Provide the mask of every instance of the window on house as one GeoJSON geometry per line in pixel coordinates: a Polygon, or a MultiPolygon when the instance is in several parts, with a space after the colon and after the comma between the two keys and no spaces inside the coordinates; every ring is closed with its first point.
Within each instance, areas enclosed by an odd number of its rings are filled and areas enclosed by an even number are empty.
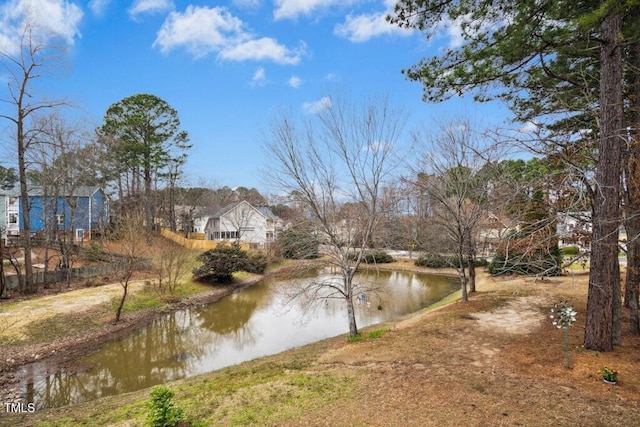
{"type": "Polygon", "coordinates": [[[57,214],[59,215],[55,215],[55,220],[57,225],[64,225],[64,215],[57,214]]]}
{"type": "Polygon", "coordinates": [[[9,216],[9,224],[17,224],[18,222],[18,214],[16,213],[10,213],[9,216]]]}

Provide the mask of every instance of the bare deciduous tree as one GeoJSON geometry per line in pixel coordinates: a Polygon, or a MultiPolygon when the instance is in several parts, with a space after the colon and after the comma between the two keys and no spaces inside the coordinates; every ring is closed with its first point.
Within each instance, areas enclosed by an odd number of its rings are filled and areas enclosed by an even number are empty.
{"type": "Polygon", "coordinates": [[[34,98],[31,91],[34,81],[42,77],[44,73],[52,68],[61,55],[62,47],[49,42],[58,39],[54,33],[43,36],[43,29],[27,19],[22,27],[18,48],[16,53],[9,51],[0,51],[0,62],[4,67],[7,84],[7,96],[0,100],[14,109],[13,113],[0,113],[0,118],[6,119],[15,126],[15,136],[22,215],[22,233],[24,250],[25,290],[29,293],[36,292],[36,286],[33,280],[31,230],[29,214],[29,208],[27,174],[27,161],[26,156],[31,145],[37,141],[42,130],[34,125],[38,122],[33,120],[39,113],[65,105],[65,101],[54,101],[34,98]]]}
{"type": "Polygon", "coordinates": [[[118,273],[118,279],[123,289],[123,293],[115,314],[115,322],[119,322],[133,276],[135,272],[140,269],[140,264],[141,258],[147,253],[148,249],[145,239],[141,238],[141,230],[144,230],[144,221],[142,215],[130,215],[121,218],[116,230],[115,237],[118,243],[118,252],[119,256],[113,261],[120,263],[122,268],[118,273]]]}
{"type": "Polygon", "coordinates": [[[180,284],[183,277],[190,273],[193,267],[193,255],[190,250],[181,246],[176,246],[174,243],[162,240],[159,245],[153,261],[153,265],[157,278],[156,289],[160,295],[174,295],[180,284]]]}
{"type": "Polygon", "coordinates": [[[415,180],[415,185],[425,191],[433,204],[433,213],[437,223],[445,230],[450,245],[457,259],[453,266],[459,273],[463,302],[468,300],[467,285],[473,293],[475,290],[475,254],[477,226],[485,209],[489,188],[489,175],[492,154],[491,147],[482,147],[474,133],[469,122],[463,121],[441,126],[440,133],[427,140],[429,144],[425,145],[424,135],[415,134],[416,143],[424,145],[424,153],[415,174],[423,179],[415,180]]]}
{"type": "Polygon", "coordinates": [[[284,115],[274,122],[265,145],[270,171],[269,176],[271,183],[283,193],[296,196],[294,202],[303,208],[317,235],[326,245],[327,255],[323,258],[338,274],[338,278],[312,281],[294,295],[314,301],[329,298],[342,298],[347,306],[350,336],[358,334],[353,303],[360,286],[354,278],[382,215],[381,192],[396,166],[393,149],[399,137],[404,120],[403,112],[392,107],[386,98],[372,99],[361,105],[349,102],[338,96],[324,98],[329,102],[300,128],[290,115],[284,115]]]}

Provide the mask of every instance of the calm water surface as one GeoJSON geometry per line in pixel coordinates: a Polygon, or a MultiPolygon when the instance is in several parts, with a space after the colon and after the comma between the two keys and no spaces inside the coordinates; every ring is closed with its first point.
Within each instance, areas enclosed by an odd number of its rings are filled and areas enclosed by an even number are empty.
{"type": "MultiPolygon", "coordinates": [[[[129,392],[174,380],[197,375],[348,332],[345,303],[335,300],[322,302],[313,311],[303,310],[299,304],[285,304],[286,297],[275,290],[275,284],[264,282],[203,307],[179,311],[166,316],[125,338],[105,345],[97,352],[76,362],[74,371],[60,370],[51,373],[52,367],[44,363],[28,365],[24,368],[22,385],[26,400],[35,403],[38,408],[55,407],[87,401],[104,396],[129,392]]],[[[436,302],[457,288],[455,279],[441,276],[396,272],[357,274],[357,281],[384,289],[382,291],[365,293],[356,300],[356,317],[359,328],[379,323],[412,312],[436,302]]]]}

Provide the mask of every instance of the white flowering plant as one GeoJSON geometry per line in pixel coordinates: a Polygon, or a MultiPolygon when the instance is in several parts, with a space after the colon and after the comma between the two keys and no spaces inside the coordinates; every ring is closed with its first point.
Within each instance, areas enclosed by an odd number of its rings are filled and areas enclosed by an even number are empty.
{"type": "Polygon", "coordinates": [[[576,320],[577,313],[567,301],[563,300],[553,306],[550,311],[551,311],[550,317],[553,325],[560,329],[563,329],[564,335],[566,359],[566,367],[570,369],[570,360],[568,336],[568,327],[572,325],[576,320]]]}
{"type": "Polygon", "coordinates": [[[576,316],[577,312],[573,308],[572,306],[568,305],[567,301],[561,301],[555,305],[551,310],[550,318],[553,319],[552,324],[558,328],[566,328],[572,325],[576,320],[576,316]]]}

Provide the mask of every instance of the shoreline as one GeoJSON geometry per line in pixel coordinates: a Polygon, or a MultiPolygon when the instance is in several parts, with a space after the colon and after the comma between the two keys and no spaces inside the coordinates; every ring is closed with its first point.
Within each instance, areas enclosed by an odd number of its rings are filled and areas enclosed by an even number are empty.
{"type": "MultiPolygon", "coordinates": [[[[218,301],[227,296],[247,288],[262,280],[290,275],[295,272],[317,267],[317,260],[282,264],[262,275],[250,277],[227,286],[214,285],[212,290],[198,293],[171,303],[167,303],[159,307],[148,308],[126,314],[119,323],[108,322],[91,331],[72,332],[54,340],[35,344],[13,345],[0,347],[0,393],[3,397],[3,402],[21,402],[23,397],[15,387],[23,378],[30,366],[47,366],[53,369],[65,368],[74,369],[77,360],[96,351],[104,344],[118,340],[146,326],[162,316],[181,310],[198,307],[218,301]]],[[[371,269],[392,270],[426,274],[453,275],[454,271],[416,267],[411,260],[399,260],[393,263],[372,266],[364,264],[362,268],[371,269]]],[[[100,308],[96,306],[83,311],[79,315],[80,321],[87,321],[98,314],[100,308]]]]}
{"type": "MultiPolygon", "coordinates": [[[[218,301],[223,298],[247,288],[262,280],[278,277],[300,268],[308,268],[312,263],[305,262],[298,264],[284,263],[261,275],[256,275],[229,285],[211,285],[213,289],[195,294],[154,308],[147,308],[127,314],[117,323],[109,322],[103,324],[94,331],[73,332],[54,340],[35,344],[0,346],[0,394],[3,398],[2,402],[22,402],[23,400],[15,386],[22,378],[28,367],[45,363],[56,368],[63,367],[73,369],[75,361],[96,351],[104,344],[118,340],[146,326],[161,317],[181,310],[200,307],[218,301]]],[[[92,307],[80,313],[80,320],[89,320],[100,311],[100,307],[92,307]]]]}
{"type": "MultiPolygon", "coordinates": [[[[583,329],[577,326],[569,330],[571,369],[567,369],[561,335],[548,319],[549,308],[559,300],[570,300],[582,322],[586,312],[587,274],[581,274],[540,280],[519,276],[492,278],[482,271],[478,276],[478,291],[465,303],[460,302],[459,293],[454,293],[443,302],[384,324],[385,332],[374,337],[364,332],[362,340],[351,342],[343,335],[170,383],[177,405],[183,407],[191,425],[371,425],[373,419],[375,425],[465,425],[473,415],[474,425],[591,425],[634,424],[638,417],[640,380],[635,374],[637,350],[640,339],[624,330],[624,342],[611,354],[582,349],[583,329]],[[598,372],[604,366],[613,366],[622,374],[617,386],[604,384],[598,372]]],[[[148,412],[149,389],[105,397],[86,403],[6,416],[6,425],[142,425],[148,412]]]]}

